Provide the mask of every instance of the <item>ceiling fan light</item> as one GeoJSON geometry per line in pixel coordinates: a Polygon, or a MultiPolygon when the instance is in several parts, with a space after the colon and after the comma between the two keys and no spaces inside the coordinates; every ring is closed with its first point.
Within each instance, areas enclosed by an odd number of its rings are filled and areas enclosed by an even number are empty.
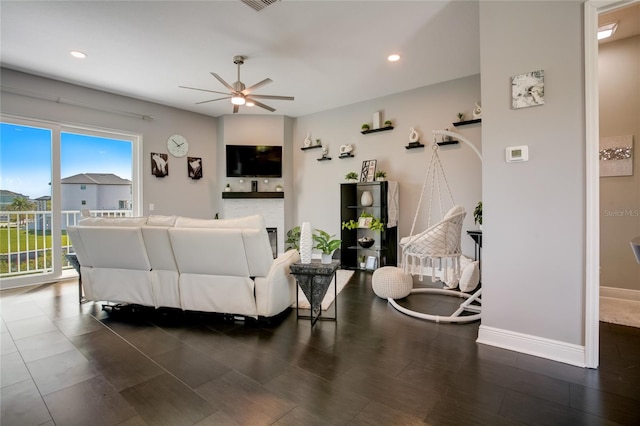
{"type": "Polygon", "coordinates": [[[246,101],[244,97],[236,95],[234,95],[231,99],[231,103],[234,105],[244,105],[246,101]]]}
{"type": "Polygon", "coordinates": [[[246,104],[244,104],[248,107],[252,107],[256,105],[255,104],[254,101],[250,100],[246,100],[246,104]]]}

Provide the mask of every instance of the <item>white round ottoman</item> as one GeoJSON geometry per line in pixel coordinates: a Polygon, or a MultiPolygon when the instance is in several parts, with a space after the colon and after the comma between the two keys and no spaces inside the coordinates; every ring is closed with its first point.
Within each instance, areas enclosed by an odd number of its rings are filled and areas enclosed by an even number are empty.
{"type": "Polygon", "coordinates": [[[385,266],[374,271],[372,278],[372,287],[375,294],[379,297],[385,299],[391,298],[394,299],[407,297],[411,292],[413,285],[413,280],[411,275],[404,272],[401,268],[389,266],[385,266]]]}

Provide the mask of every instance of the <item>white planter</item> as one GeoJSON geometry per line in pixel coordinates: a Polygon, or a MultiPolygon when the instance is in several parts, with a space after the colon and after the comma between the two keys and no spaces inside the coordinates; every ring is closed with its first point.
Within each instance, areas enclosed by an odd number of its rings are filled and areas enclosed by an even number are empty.
{"type": "Polygon", "coordinates": [[[330,264],[332,261],[332,254],[328,254],[322,253],[321,258],[321,263],[324,264],[330,264]]]}

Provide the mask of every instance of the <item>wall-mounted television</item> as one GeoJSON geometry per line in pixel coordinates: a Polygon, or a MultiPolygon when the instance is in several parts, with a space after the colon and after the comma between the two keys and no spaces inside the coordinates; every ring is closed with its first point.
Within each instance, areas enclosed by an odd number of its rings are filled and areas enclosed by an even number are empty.
{"type": "Polygon", "coordinates": [[[282,146],[250,145],[226,145],[226,165],[227,177],[282,177],[282,146]]]}

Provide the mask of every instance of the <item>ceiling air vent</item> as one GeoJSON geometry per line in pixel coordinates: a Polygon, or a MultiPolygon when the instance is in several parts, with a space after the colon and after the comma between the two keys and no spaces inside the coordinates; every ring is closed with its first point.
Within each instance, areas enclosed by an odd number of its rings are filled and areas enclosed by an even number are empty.
{"type": "Polygon", "coordinates": [[[242,2],[256,11],[260,11],[269,6],[280,1],[281,0],[241,0],[242,2]]]}

